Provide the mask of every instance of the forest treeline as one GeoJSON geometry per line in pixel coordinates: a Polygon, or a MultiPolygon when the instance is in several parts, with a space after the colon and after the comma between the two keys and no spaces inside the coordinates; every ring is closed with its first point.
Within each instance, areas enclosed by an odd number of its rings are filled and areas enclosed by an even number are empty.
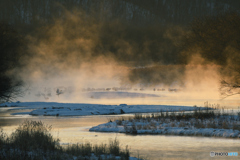
{"type": "MultiPolygon", "coordinates": [[[[176,65],[184,65],[188,64],[192,56],[198,53],[207,61],[212,62],[223,67],[222,73],[224,76],[231,77],[231,82],[238,81],[235,75],[239,74],[238,70],[240,45],[240,18],[238,8],[237,1],[213,0],[193,0],[189,1],[181,0],[159,0],[149,1],[121,0],[110,1],[106,0],[93,1],[89,0],[75,0],[71,1],[63,0],[56,1],[44,0],[40,1],[20,0],[0,1],[0,52],[1,56],[0,63],[0,99],[8,101],[20,94],[20,88],[22,85],[22,80],[18,73],[25,67],[37,66],[49,75],[53,72],[48,66],[61,70],[63,66],[69,69],[79,67],[83,61],[89,61],[94,58],[101,56],[110,58],[117,62],[131,67],[149,65],[147,64],[176,65]],[[229,67],[235,68],[234,72],[229,70],[229,67]],[[206,11],[199,11],[205,7],[206,11]],[[46,67],[43,67],[43,61],[46,67]]],[[[184,67],[176,68],[170,66],[170,71],[160,66],[151,68],[132,69],[129,74],[128,80],[133,83],[146,83],[150,84],[165,83],[170,84],[184,74],[184,67]]]]}
{"type": "Polygon", "coordinates": [[[25,0],[2,0],[0,3],[0,20],[4,20],[11,24],[15,24],[21,25],[25,24],[32,25],[38,25],[41,23],[49,23],[53,22],[53,19],[64,15],[64,9],[71,10],[76,9],[81,10],[97,17],[102,20],[106,20],[119,19],[124,20],[138,24],[142,25],[159,23],[163,25],[170,24],[185,25],[190,23],[194,18],[208,15],[213,16],[223,12],[234,11],[240,11],[240,1],[232,0],[146,0],[98,0],[53,0],[43,0],[39,1],[25,0]]]}

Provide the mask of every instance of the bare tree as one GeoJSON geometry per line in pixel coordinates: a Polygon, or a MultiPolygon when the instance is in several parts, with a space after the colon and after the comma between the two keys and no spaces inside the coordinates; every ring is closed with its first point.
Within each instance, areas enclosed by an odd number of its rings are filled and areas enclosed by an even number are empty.
{"type": "MultiPolygon", "coordinates": [[[[0,98],[0,102],[7,102],[15,100],[19,97],[21,97],[23,94],[22,89],[23,83],[19,81],[18,82],[14,82],[10,83],[9,82],[2,84],[1,83],[0,98]]],[[[8,79],[11,81],[13,80],[8,79]]]]}
{"type": "Polygon", "coordinates": [[[223,99],[228,97],[231,96],[235,95],[240,94],[240,70],[239,70],[240,68],[237,69],[237,66],[239,65],[233,65],[236,67],[227,67],[227,70],[225,67],[225,69],[228,74],[227,76],[223,77],[222,81],[221,79],[220,88],[220,93],[223,99]]]}
{"type": "Polygon", "coordinates": [[[0,23],[0,102],[8,101],[12,101],[13,100],[22,94],[21,89],[22,84],[23,86],[23,82],[18,78],[16,69],[18,69],[22,67],[21,62],[21,58],[26,52],[23,51],[24,45],[23,38],[9,25],[4,23],[0,23]]]}
{"type": "Polygon", "coordinates": [[[229,83],[224,80],[222,80],[221,83],[220,92],[222,97],[224,98],[238,94],[240,94],[240,84],[233,83],[229,83]]]}
{"type": "Polygon", "coordinates": [[[181,58],[187,62],[195,52],[200,54],[206,60],[220,66],[221,81],[220,86],[220,93],[223,98],[237,94],[240,94],[240,32],[240,16],[238,12],[229,12],[213,16],[209,16],[197,19],[191,24],[191,30],[190,34],[186,37],[181,58]]]}

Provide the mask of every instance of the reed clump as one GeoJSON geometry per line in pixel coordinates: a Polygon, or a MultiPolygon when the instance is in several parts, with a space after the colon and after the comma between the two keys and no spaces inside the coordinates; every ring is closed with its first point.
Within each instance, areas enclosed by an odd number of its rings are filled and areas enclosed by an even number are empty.
{"type": "Polygon", "coordinates": [[[11,160],[18,159],[23,160],[27,159],[34,160],[41,160],[45,159],[48,160],[57,159],[62,160],[69,159],[73,159],[74,156],[77,159],[91,159],[92,156],[98,159],[115,159],[116,156],[119,156],[123,160],[129,160],[130,154],[128,147],[126,146],[125,150],[122,150],[117,139],[110,141],[108,145],[107,144],[93,145],[90,143],[69,145],[66,147],[61,146],[59,142],[61,141],[57,138],[54,138],[50,132],[53,126],[46,125],[40,121],[30,121],[26,120],[9,136],[0,128],[0,159],[7,160],[11,160]]]}
{"type": "Polygon", "coordinates": [[[172,112],[167,111],[165,112],[161,111],[157,113],[150,113],[146,114],[138,113],[134,114],[134,116],[126,118],[119,118],[112,122],[116,123],[115,126],[123,126],[126,132],[127,133],[136,134],[146,132],[143,130],[151,130],[153,131],[161,129],[165,127],[179,127],[187,129],[211,128],[216,129],[227,129],[240,130],[240,112],[234,115],[233,110],[231,113],[218,109],[208,108],[208,107],[203,110],[197,107],[193,107],[196,109],[192,112],[184,112],[186,111],[172,112]]]}

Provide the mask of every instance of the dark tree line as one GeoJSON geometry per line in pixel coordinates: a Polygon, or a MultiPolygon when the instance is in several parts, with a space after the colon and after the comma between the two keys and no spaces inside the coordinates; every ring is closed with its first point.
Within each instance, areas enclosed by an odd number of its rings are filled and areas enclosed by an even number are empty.
{"type": "MultiPolygon", "coordinates": [[[[224,13],[214,16],[205,16],[201,18],[196,18],[190,25],[188,31],[190,32],[185,32],[186,34],[180,36],[180,41],[183,41],[177,45],[172,45],[174,43],[165,41],[159,38],[157,42],[162,42],[158,44],[159,48],[158,49],[162,48],[164,43],[167,43],[172,50],[164,50],[164,53],[160,52],[152,51],[158,54],[153,54],[156,63],[164,59],[165,64],[174,64],[174,71],[171,65],[167,66],[161,66],[149,68],[135,69],[130,73],[129,78],[130,82],[139,82],[149,84],[156,84],[160,82],[166,84],[170,84],[175,81],[179,80],[180,81],[185,71],[183,66],[189,63],[195,55],[199,55],[206,61],[202,62],[206,64],[211,63],[217,65],[221,77],[220,82],[220,93],[223,98],[237,94],[240,94],[240,17],[239,13],[235,12],[227,12],[229,13],[224,13]],[[167,51],[173,51],[171,52],[165,52],[167,51]],[[178,66],[175,64],[180,64],[178,66]]],[[[201,75],[198,77],[201,78],[201,75]]]]}
{"type": "Polygon", "coordinates": [[[32,25],[42,23],[49,23],[53,21],[53,18],[63,15],[65,9],[71,10],[75,8],[91,13],[95,12],[100,19],[107,19],[111,20],[116,18],[140,24],[152,24],[157,23],[166,24],[170,23],[173,24],[184,25],[192,21],[196,17],[208,15],[212,16],[224,12],[231,10],[240,11],[240,2],[237,0],[112,0],[70,0],[43,0],[39,1],[25,0],[0,0],[0,20],[6,20],[12,24],[30,24],[32,25]]]}
{"type": "MultiPolygon", "coordinates": [[[[96,23],[100,23],[96,38],[94,34],[93,40],[98,40],[91,49],[91,55],[96,57],[100,55],[109,56],[120,62],[131,62],[138,63],[145,62],[167,64],[187,64],[195,50],[205,59],[221,66],[222,80],[222,94],[227,96],[239,92],[233,92],[233,90],[240,88],[240,69],[239,65],[240,59],[240,17],[237,11],[232,13],[225,13],[207,17],[199,18],[192,22],[190,28],[185,32],[177,27],[162,26],[159,22],[154,25],[135,25],[126,21],[105,21],[98,17],[96,23]]],[[[58,3],[53,3],[53,1],[45,0],[34,3],[30,1],[15,0],[11,1],[1,1],[1,6],[0,18],[7,23],[0,23],[0,101],[9,101],[21,94],[21,90],[22,82],[16,74],[23,66],[28,54],[26,49],[27,43],[24,37],[17,31],[23,31],[28,34],[28,26],[33,27],[32,32],[37,35],[36,39],[46,38],[47,45],[53,43],[48,35],[38,35],[37,30],[45,25],[47,29],[45,33],[51,29],[50,24],[54,24],[54,17],[60,16],[62,21],[62,26],[66,25],[67,30],[65,30],[64,39],[78,38],[78,36],[86,37],[92,40],[83,28],[91,28],[92,24],[87,22],[88,18],[84,19],[83,23],[72,21],[63,15],[64,6],[79,5],[88,14],[92,11],[92,7],[96,9],[95,14],[103,13],[102,16],[109,15],[109,19],[120,16],[123,16],[131,21],[141,21],[144,16],[146,19],[165,18],[173,14],[173,19],[181,16],[176,14],[178,7],[174,6],[174,1],[170,1],[150,1],[157,6],[155,8],[144,1],[127,0],[123,1],[88,1],[81,0],[69,1],[62,1],[58,3]],[[113,10],[117,14],[110,14],[113,10]],[[103,11],[104,7],[108,9],[103,11]]],[[[180,66],[177,73],[170,67],[171,74],[164,68],[159,67],[143,69],[139,70],[135,69],[130,73],[129,78],[132,82],[140,82],[135,77],[144,77],[142,82],[150,82],[153,78],[153,83],[164,82],[170,83],[163,77],[169,77],[174,80],[180,74],[184,74],[184,69],[180,66]],[[162,72],[156,78],[157,71],[162,72]]],[[[65,57],[74,56],[79,56],[75,59],[81,59],[83,55],[78,55],[81,46],[78,45],[69,47],[76,50],[76,55],[68,55],[72,53],[60,48],[56,53],[60,61],[64,61],[65,57]]],[[[198,13],[198,9],[189,7],[189,11],[198,13]]],[[[190,3],[197,7],[199,1],[195,0],[190,3]]],[[[183,6],[189,3],[182,3],[175,1],[184,8],[183,6]]],[[[202,1],[201,6],[207,5],[207,1],[202,1]]],[[[221,4],[227,1],[221,0],[221,4]]],[[[44,30],[38,33],[44,33],[44,30]]]]}
{"type": "Polygon", "coordinates": [[[18,72],[17,69],[21,68],[22,64],[21,61],[21,57],[24,56],[24,38],[20,35],[9,25],[4,23],[0,23],[0,102],[3,101],[10,101],[16,98],[22,94],[21,90],[22,82],[17,76],[16,72],[18,72]]]}
{"type": "Polygon", "coordinates": [[[220,92],[223,97],[225,97],[240,93],[240,31],[240,17],[239,13],[235,12],[230,12],[214,16],[210,16],[198,19],[192,22],[191,27],[191,32],[185,40],[185,44],[182,46],[183,50],[181,57],[183,63],[187,63],[193,54],[196,53],[200,54],[206,61],[212,62],[220,66],[220,72],[222,77],[221,81],[220,92]]]}
{"type": "Polygon", "coordinates": [[[215,16],[210,16],[198,19],[192,22],[190,31],[191,32],[186,39],[185,43],[182,47],[184,48],[186,54],[184,58],[186,60],[188,60],[187,57],[190,57],[191,51],[199,51],[202,57],[210,61],[220,65],[228,65],[229,60],[234,64],[239,62],[239,57],[237,53],[232,50],[234,49],[239,52],[240,48],[240,17],[238,13],[234,12],[222,14],[215,16]]]}

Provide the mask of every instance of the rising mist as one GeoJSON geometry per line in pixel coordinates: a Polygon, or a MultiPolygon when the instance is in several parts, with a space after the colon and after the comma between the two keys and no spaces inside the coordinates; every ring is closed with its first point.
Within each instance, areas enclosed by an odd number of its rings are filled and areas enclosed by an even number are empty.
{"type": "Polygon", "coordinates": [[[62,98],[79,102],[84,100],[85,95],[78,93],[87,88],[112,88],[112,87],[153,90],[159,88],[169,89],[174,88],[181,90],[178,96],[186,95],[185,98],[189,98],[202,97],[203,101],[208,99],[208,97],[221,98],[219,91],[221,79],[234,79],[239,72],[230,70],[232,66],[236,66],[239,56],[238,37],[234,36],[238,31],[234,25],[224,30],[225,35],[221,37],[222,31],[225,27],[216,27],[221,19],[226,20],[223,24],[229,26],[229,19],[236,20],[240,17],[233,14],[227,14],[227,16],[216,16],[209,19],[199,19],[193,22],[190,26],[176,25],[171,24],[167,25],[162,25],[158,23],[149,25],[141,25],[128,22],[120,18],[108,19],[100,19],[95,14],[90,14],[84,11],[78,11],[80,9],[68,10],[61,6],[63,11],[60,16],[55,17],[51,23],[46,23],[36,28],[26,36],[27,42],[27,54],[20,59],[25,66],[11,71],[17,73],[25,83],[25,96],[29,100],[36,98],[36,95],[51,101],[51,95],[58,99],[53,100],[58,100],[62,98]],[[216,32],[211,34],[211,28],[216,28],[216,32]],[[52,92],[47,97],[46,91],[52,92]],[[214,22],[206,25],[209,20],[214,22]],[[217,46],[220,44],[225,44],[220,47],[217,46]],[[227,39],[222,42],[221,39],[227,39]],[[226,33],[231,30],[230,34],[226,33]],[[233,37],[232,41],[229,37],[233,37]],[[66,93],[71,94],[66,96],[66,93]]]}

